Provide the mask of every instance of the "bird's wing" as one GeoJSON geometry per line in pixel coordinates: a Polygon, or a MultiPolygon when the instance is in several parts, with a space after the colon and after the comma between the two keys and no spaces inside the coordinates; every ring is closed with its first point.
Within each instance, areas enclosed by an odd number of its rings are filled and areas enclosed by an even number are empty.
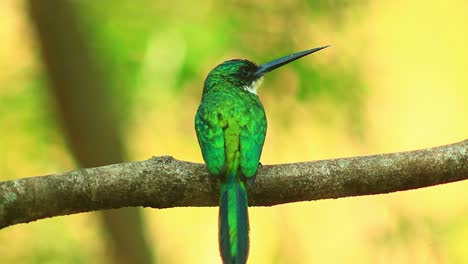
{"type": "Polygon", "coordinates": [[[262,105],[258,106],[250,107],[246,116],[250,116],[242,126],[240,137],[240,166],[243,174],[249,181],[249,179],[253,180],[259,165],[260,158],[266,134],[267,124],[266,118],[262,105]]]}
{"type": "Polygon", "coordinates": [[[224,136],[223,128],[216,114],[212,111],[208,111],[202,105],[198,110],[195,119],[195,128],[199,144],[201,148],[203,157],[207,165],[210,172],[219,176],[225,167],[226,157],[225,159],[224,136]]]}

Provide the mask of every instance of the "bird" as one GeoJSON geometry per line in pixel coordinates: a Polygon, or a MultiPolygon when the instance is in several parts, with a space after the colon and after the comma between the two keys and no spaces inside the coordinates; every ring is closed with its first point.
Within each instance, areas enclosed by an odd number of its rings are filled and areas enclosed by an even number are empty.
{"type": "Polygon", "coordinates": [[[259,65],[245,59],[234,59],[223,62],[210,71],[204,82],[201,100],[195,116],[195,129],[202,156],[210,173],[220,180],[220,201],[218,221],[218,238],[220,254],[224,264],[245,264],[248,258],[249,250],[249,225],[247,188],[254,183],[260,163],[260,159],[267,131],[267,121],[264,108],[258,96],[257,91],[263,80],[265,74],[298,59],[328,47],[322,46],[278,58],[269,62],[259,65]]]}

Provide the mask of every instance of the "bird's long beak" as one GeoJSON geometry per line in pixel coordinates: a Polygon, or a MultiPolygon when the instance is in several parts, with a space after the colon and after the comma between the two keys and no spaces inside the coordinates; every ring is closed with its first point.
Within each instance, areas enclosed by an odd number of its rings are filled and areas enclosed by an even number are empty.
{"type": "Polygon", "coordinates": [[[323,49],[329,47],[329,45],[325,46],[324,46],[299,52],[279,58],[269,62],[260,65],[255,73],[255,77],[258,78],[262,76],[266,73],[278,68],[291,62],[308,55],[323,49]]]}

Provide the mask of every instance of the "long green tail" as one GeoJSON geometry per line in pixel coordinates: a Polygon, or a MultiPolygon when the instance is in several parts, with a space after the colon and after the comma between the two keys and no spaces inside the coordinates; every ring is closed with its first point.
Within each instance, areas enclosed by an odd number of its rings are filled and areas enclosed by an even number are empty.
{"type": "Polygon", "coordinates": [[[222,182],[220,199],[219,222],[219,245],[222,259],[224,264],[245,264],[247,260],[249,249],[249,230],[248,207],[247,193],[245,183],[238,179],[235,171],[229,173],[229,175],[223,183],[222,182]]]}

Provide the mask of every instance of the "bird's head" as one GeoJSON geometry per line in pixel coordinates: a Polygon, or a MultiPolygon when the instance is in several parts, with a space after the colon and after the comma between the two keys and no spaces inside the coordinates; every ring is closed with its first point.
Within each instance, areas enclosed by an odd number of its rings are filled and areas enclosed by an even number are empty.
{"type": "Polygon", "coordinates": [[[225,61],[214,68],[208,75],[205,81],[205,89],[210,89],[214,83],[219,84],[219,82],[229,83],[238,88],[246,91],[255,94],[263,79],[263,75],[271,71],[298,59],[327,47],[329,46],[322,46],[322,47],[311,49],[285,56],[263,64],[258,65],[248,60],[236,59],[225,61]]]}

